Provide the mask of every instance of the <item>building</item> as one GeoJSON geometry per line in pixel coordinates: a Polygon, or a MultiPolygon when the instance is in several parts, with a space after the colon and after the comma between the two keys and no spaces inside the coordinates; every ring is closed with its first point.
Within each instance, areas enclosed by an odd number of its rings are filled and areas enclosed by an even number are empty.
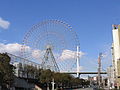
{"type": "Polygon", "coordinates": [[[25,78],[30,78],[35,79],[36,74],[35,70],[39,69],[35,66],[30,65],[26,64],[23,64],[19,62],[14,62],[13,65],[14,66],[16,67],[15,72],[15,76],[25,78]]]}
{"type": "Polygon", "coordinates": [[[115,84],[114,72],[114,68],[111,64],[111,66],[107,68],[107,72],[108,80],[107,79],[108,83],[107,81],[109,89],[114,89],[115,87],[114,88],[115,84]]]}
{"type": "Polygon", "coordinates": [[[15,70],[14,84],[14,90],[42,90],[40,87],[40,85],[38,81],[35,77],[35,73],[34,75],[30,74],[27,75],[27,72],[25,70],[25,65],[21,65],[23,64],[19,62],[15,62],[11,64],[14,64],[12,65],[16,67],[15,70]],[[24,74],[23,72],[24,70],[24,74]]]}
{"type": "Polygon", "coordinates": [[[117,85],[118,90],[120,87],[120,78],[119,80],[120,75],[119,71],[120,65],[119,67],[120,53],[120,25],[114,25],[112,26],[113,28],[112,32],[113,34],[113,40],[112,53],[113,61],[113,65],[115,73],[115,80],[116,78],[115,82],[117,85]]]}
{"type": "Polygon", "coordinates": [[[14,66],[16,67],[15,71],[15,75],[18,77],[22,77],[23,76],[21,70],[22,72],[22,64],[18,62],[14,62],[13,65],[14,66]]]}
{"type": "MultiPolygon", "coordinates": [[[[38,69],[40,69],[40,65],[36,63],[25,59],[11,54],[9,52],[8,54],[11,59],[10,65],[11,63],[15,68],[14,72],[15,72],[14,80],[13,89],[10,90],[42,90],[40,87],[44,88],[42,84],[37,80],[36,75],[38,69]]],[[[1,86],[0,89],[1,90],[1,86]]]]}
{"type": "Polygon", "coordinates": [[[97,85],[98,77],[99,76],[94,76],[92,77],[88,76],[88,79],[90,82],[91,87],[93,85],[97,85]]]}

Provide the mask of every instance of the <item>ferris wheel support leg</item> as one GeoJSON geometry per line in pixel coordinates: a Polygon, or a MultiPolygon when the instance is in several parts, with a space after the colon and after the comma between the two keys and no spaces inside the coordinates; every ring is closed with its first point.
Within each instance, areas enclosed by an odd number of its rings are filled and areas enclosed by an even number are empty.
{"type": "Polygon", "coordinates": [[[79,77],[79,70],[80,72],[79,68],[80,70],[79,65],[79,46],[77,46],[77,77],[79,77]]]}

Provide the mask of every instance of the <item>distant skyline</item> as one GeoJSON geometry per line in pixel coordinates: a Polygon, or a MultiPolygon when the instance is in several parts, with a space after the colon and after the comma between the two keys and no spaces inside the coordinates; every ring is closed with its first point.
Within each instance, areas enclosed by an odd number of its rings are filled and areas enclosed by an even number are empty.
{"type": "Polygon", "coordinates": [[[77,34],[80,42],[80,47],[81,51],[85,54],[80,60],[80,65],[83,66],[83,71],[85,70],[89,70],[93,71],[97,70],[97,59],[100,52],[101,52],[106,55],[102,58],[103,68],[105,68],[111,65],[111,56],[110,49],[112,42],[112,24],[120,24],[120,1],[118,0],[90,0],[16,0],[0,0],[0,48],[0,52],[3,50],[11,50],[11,52],[16,52],[17,47],[22,43],[23,38],[25,34],[33,25],[38,23],[44,20],[53,19],[57,19],[63,21],[64,21],[73,27],[73,28],[77,34]],[[91,65],[89,67],[88,63],[89,64],[91,65]]]}

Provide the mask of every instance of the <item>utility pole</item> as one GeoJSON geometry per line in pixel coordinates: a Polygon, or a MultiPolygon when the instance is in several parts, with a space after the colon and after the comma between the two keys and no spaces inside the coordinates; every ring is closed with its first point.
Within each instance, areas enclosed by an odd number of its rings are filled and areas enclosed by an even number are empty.
{"type": "Polygon", "coordinates": [[[99,53],[98,62],[98,84],[100,89],[101,83],[101,73],[100,75],[101,69],[101,61],[102,53],[99,53]]]}

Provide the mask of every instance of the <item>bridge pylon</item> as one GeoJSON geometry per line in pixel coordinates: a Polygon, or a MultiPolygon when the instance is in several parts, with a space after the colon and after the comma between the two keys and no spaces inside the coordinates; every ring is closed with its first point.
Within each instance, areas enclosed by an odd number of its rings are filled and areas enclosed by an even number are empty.
{"type": "Polygon", "coordinates": [[[79,51],[80,47],[78,45],[77,48],[77,61],[76,59],[77,63],[77,77],[80,77],[79,71],[80,72],[79,59],[80,59],[79,55],[79,51]]]}

